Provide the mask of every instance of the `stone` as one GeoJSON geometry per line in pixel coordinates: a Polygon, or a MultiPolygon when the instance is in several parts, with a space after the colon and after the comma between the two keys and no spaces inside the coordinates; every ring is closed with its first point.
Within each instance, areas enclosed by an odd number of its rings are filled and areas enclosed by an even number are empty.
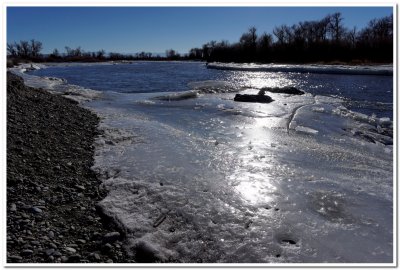
{"type": "Polygon", "coordinates": [[[22,258],[23,257],[14,255],[12,256],[8,256],[8,260],[10,260],[12,262],[18,262],[22,260],[22,258]]]}
{"type": "Polygon", "coordinates": [[[45,250],[45,252],[46,256],[50,256],[54,254],[55,250],[53,249],[49,249],[45,250]]]}
{"type": "Polygon", "coordinates": [[[270,96],[264,95],[259,95],[241,94],[236,94],[234,98],[234,101],[240,102],[244,102],[263,103],[270,103],[274,101],[270,96]]]}
{"type": "Polygon", "coordinates": [[[52,256],[57,257],[61,257],[62,256],[61,252],[57,251],[55,251],[52,255],[52,256]]]}
{"type": "Polygon", "coordinates": [[[116,241],[120,238],[120,233],[118,232],[112,232],[105,234],[103,237],[103,242],[106,243],[112,243],[116,241]]]}
{"type": "Polygon", "coordinates": [[[37,207],[32,207],[31,210],[33,213],[38,214],[42,213],[43,211],[43,210],[37,207]]]}
{"type": "Polygon", "coordinates": [[[81,258],[81,255],[77,254],[75,254],[70,256],[69,255],[67,262],[76,263],[76,262],[80,262],[81,258]]]}
{"type": "Polygon", "coordinates": [[[10,207],[10,211],[14,212],[17,211],[17,207],[15,203],[12,203],[10,207]]]}
{"type": "Polygon", "coordinates": [[[27,257],[25,256],[30,256],[34,253],[33,250],[28,249],[24,249],[26,250],[21,251],[21,255],[27,257]]]}
{"type": "Polygon", "coordinates": [[[103,250],[106,252],[108,252],[112,251],[113,248],[111,244],[109,243],[108,243],[103,246],[103,250]]]}
{"type": "Polygon", "coordinates": [[[67,248],[63,248],[69,253],[76,253],[76,249],[75,249],[71,247],[65,247],[67,248]]]}

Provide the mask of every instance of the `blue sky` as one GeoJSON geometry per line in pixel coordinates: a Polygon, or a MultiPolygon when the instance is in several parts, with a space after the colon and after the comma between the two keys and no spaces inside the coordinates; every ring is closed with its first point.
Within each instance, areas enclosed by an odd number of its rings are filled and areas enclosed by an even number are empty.
{"type": "Polygon", "coordinates": [[[73,48],[80,46],[86,51],[96,51],[102,48],[108,52],[133,53],[143,51],[157,53],[162,53],[171,48],[183,53],[194,47],[198,47],[211,40],[227,40],[232,43],[238,41],[242,33],[246,32],[249,27],[254,26],[258,29],[258,33],[266,32],[271,33],[274,27],[283,24],[291,25],[306,20],[319,20],[329,13],[342,12],[345,26],[351,28],[355,26],[359,29],[363,28],[372,18],[378,18],[392,14],[392,7],[7,7],[7,42],[35,39],[43,42],[43,53],[49,53],[56,47],[63,53],[65,45],[73,48]]]}

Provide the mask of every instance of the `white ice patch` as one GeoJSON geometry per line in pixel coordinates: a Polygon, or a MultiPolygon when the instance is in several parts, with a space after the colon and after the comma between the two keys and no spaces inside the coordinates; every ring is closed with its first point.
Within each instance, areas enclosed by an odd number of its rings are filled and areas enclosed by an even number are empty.
{"type": "Polygon", "coordinates": [[[317,130],[310,128],[302,126],[296,126],[295,129],[297,132],[300,132],[308,134],[314,135],[318,134],[318,130],[317,130]]]}
{"type": "Polygon", "coordinates": [[[152,99],[158,100],[173,101],[177,101],[181,100],[190,99],[198,97],[199,94],[198,91],[194,90],[189,90],[191,91],[178,92],[170,94],[166,94],[161,96],[157,96],[152,99]]]}
{"type": "Polygon", "coordinates": [[[102,95],[102,92],[67,83],[65,79],[53,77],[41,77],[28,74],[26,72],[30,70],[46,68],[46,65],[32,64],[23,64],[15,68],[10,68],[9,71],[21,77],[24,81],[25,85],[35,88],[41,88],[49,91],[56,94],[63,94],[67,98],[72,99],[80,103],[89,101],[98,98],[102,95]]]}

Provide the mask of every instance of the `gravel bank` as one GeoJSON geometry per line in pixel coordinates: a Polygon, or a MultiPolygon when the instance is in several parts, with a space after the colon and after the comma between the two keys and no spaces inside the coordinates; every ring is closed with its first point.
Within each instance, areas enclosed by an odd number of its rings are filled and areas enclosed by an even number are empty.
{"type": "Polygon", "coordinates": [[[107,193],[91,168],[93,164],[94,140],[99,132],[96,128],[99,121],[98,117],[89,111],[78,106],[77,103],[61,96],[50,94],[43,90],[26,87],[20,78],[8,72],[7,77],[7,263],[72,263],[131,262],[122,247],[123,235],[117,228],[99,213],[96,205],[107,193]]]}

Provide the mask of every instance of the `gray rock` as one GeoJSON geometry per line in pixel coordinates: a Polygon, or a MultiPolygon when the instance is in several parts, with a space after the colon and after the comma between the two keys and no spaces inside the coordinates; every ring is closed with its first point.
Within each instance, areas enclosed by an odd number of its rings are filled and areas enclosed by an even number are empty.
{"type": "Polygon", "coordinates": [[[52,255],[52,256],[57,257],[61,257],[62,256],[61,252],[57,251],[55,251],[52,255]]]}
{"type": "Polygon", "coordinates": [[[32,207],[31,210],[33,213],[38,214],[42,213],[43,211],[43,210],[37,207],[32,207]]]}
{"type": "Polygon", "coordinates": [[[72,263],[76,262],[80,262],[81,258],[81,255],[77,254],[75,254],[73,255],[68,257],[67,263],[68,262],[72,262],[72,263]]]}
{"type": "Polygon", "coordinates": [[[54,238],[55,235],[53,231],[49,231],[48,236],[50,238],[54,238]]]}
{"type": "Polygon", "coordinates": [[[49,249],[45,250],[45,252],[46,256],[50,256],[54,254],[55,250],[56,249],[49,249]]]}
{"type": "Polygon", "coordinates": [[[110,232],[103,236],[103,242],[106,243],[112,243],[116,241],[120,238],[120,233],[118,232],[110,232]]]}
{"type": "Polygon", "coordinates": [[[64,248],[67,252],[73,254],[71,253],[76,253],[76,249],[75,249],[71,247],[67,247],[65,248],[64,248]]]}
{"type": "Polygon", "coordinates": [[[13,255],[15,256],[8,256],[8,260],[9,260],[13,262],[17,262],[22,260],[22,257],[21,256],[17,256],[13,255]]]}
{"type": "Polygon", "coordinates": [[[28,249],[24,249],[26,250],[21,251],[21,255],[26,257],[27,256],[31,256],[33,254],[33,250],[28,249]]]}
{"type": "Polygon", "coordinates": [[[78,190],[82,191],[85,190],[85,187],[81,185],[77,185],[75,186],[78,190]]]}
{"type": "Polygon", "coordinates": [[[83,239],[79,239],[75,241],[80,244],[85,244],[86,242],[87,241],[83,239]]]}
{"type": "Polygon", "coordinates": [[[12,203],[10,207],[10,211],[14,212],[17,211],[17,207],[16,204],[12,203]]]}
{"type": "Polygon", "coordinates": [[[107,253],[112,251],[113,247],[110,243],[108,243],[104,245],[103,248],[104,251],[107,252],[107,253]]]}
{"type": "Polygon", "coordinates": [[[101,259],[100,255],[97,253],[91,253],[90,256],[91,257],[96,261],[100,261],[101,259]]]}

